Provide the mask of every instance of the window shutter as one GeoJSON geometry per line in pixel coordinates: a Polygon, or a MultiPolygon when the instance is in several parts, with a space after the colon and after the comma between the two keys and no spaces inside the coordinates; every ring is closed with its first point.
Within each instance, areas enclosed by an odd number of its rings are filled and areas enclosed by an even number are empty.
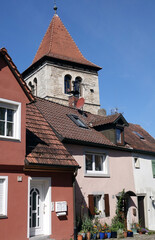
{"type": "Polygon", "coordinates": [[[153,176],[155,179],[155,161],[153,159],[152,161],[152,168],[153,176]]]}
{"type": "Polygon", "coordinates": [[[91,215],[95,215],[94,201],[94,195],[88,195],[88,199],[89,209],[91,215]]]}
{"type": "Polygon", "coordinates": [[[2,179],[0,179],[0,214],[3,214],[4,208],[4,180],[2,179]]]}
{"type": "Polygon", "coordinates": [[[109,194],[104,194],[105,208],[105,215],[106,217],[110,216],[110,211],[109,198],[109,194]]]}

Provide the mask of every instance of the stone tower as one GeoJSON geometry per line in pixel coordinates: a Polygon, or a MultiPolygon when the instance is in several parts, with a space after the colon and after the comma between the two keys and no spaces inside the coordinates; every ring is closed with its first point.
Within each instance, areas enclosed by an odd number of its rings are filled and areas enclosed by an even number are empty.
{"type": "Polygon", "coordinates": [[[85,103],[83,107],[83,110],[91,112],[97,114],[100,107],[99,95],[98,76],[98,72],[101,68],[87,60],[82,54],[75,43],[71,36],[63,24],[61,20],[57,14],[54,15],[37,52],[35,56],[31,66],[23,72],[23,77],[34,95],[66,105],[69,105],[69,99],[76,91],[76,97],[80,98],[81,97],[85,98],[85,103]]]}

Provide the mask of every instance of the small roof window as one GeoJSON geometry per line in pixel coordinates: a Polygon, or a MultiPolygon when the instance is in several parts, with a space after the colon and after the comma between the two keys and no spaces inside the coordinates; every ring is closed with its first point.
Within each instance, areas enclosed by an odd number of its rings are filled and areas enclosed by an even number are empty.
{"type": "Polygon", "coordinates": [[[69,114],[71,115],[66,115],[78,126],[84,128],[88,128],[85,123],[81,120],[79,118],[77,115],[69,114]]]}
{"type": "Polygon", "coordinates": [[[144,137],[139,133],[135,131],[132,132],[137,135],[140,139],[144,139],[144,137]]]}

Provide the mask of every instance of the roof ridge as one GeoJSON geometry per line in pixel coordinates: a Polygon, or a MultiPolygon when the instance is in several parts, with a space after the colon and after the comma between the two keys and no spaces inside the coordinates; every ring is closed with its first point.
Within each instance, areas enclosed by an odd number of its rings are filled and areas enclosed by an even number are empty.
{"type": "MultiPolygon", "coordinates": [[[[50,42],[48,54],[49,54],[52,47],[53,31],[54,28],[55,18],[53,17],[50,23],[52,25],[54,26],[52,28],[51,26],[51,33],[50,42]]],[[[54,15],[55,17],[59,15],[54,15]]],[[[49,24],[49,26],[50,26],[50,25],[49,24]]],[[[47,30],[48,32],[48,29],[47,30]]]]}

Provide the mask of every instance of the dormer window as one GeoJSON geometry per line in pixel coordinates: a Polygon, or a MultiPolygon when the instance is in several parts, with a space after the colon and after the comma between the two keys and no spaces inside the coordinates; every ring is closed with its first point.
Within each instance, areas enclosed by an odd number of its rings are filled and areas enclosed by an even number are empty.
{"type": "Polygon", "coordinates": [[[124,143],[123,134],[123,130],[119,128],[116,128],[116,144],[118,144],[122,145],[124,143]]]}
{"type": "Polygon", "coordinates": [[[73,115],[71,114],[67,116],[78,126],[84,128],[88,128],[82,120],[80,120],[80,119],[77,115],[73,115]]]}
{"type": "Polygon", "coordinates": [[[67,74],[66,76],[65,74],[64,81],[64,93],[66,94],[70,94],[71,88],[71,76],[67,74]]]}

